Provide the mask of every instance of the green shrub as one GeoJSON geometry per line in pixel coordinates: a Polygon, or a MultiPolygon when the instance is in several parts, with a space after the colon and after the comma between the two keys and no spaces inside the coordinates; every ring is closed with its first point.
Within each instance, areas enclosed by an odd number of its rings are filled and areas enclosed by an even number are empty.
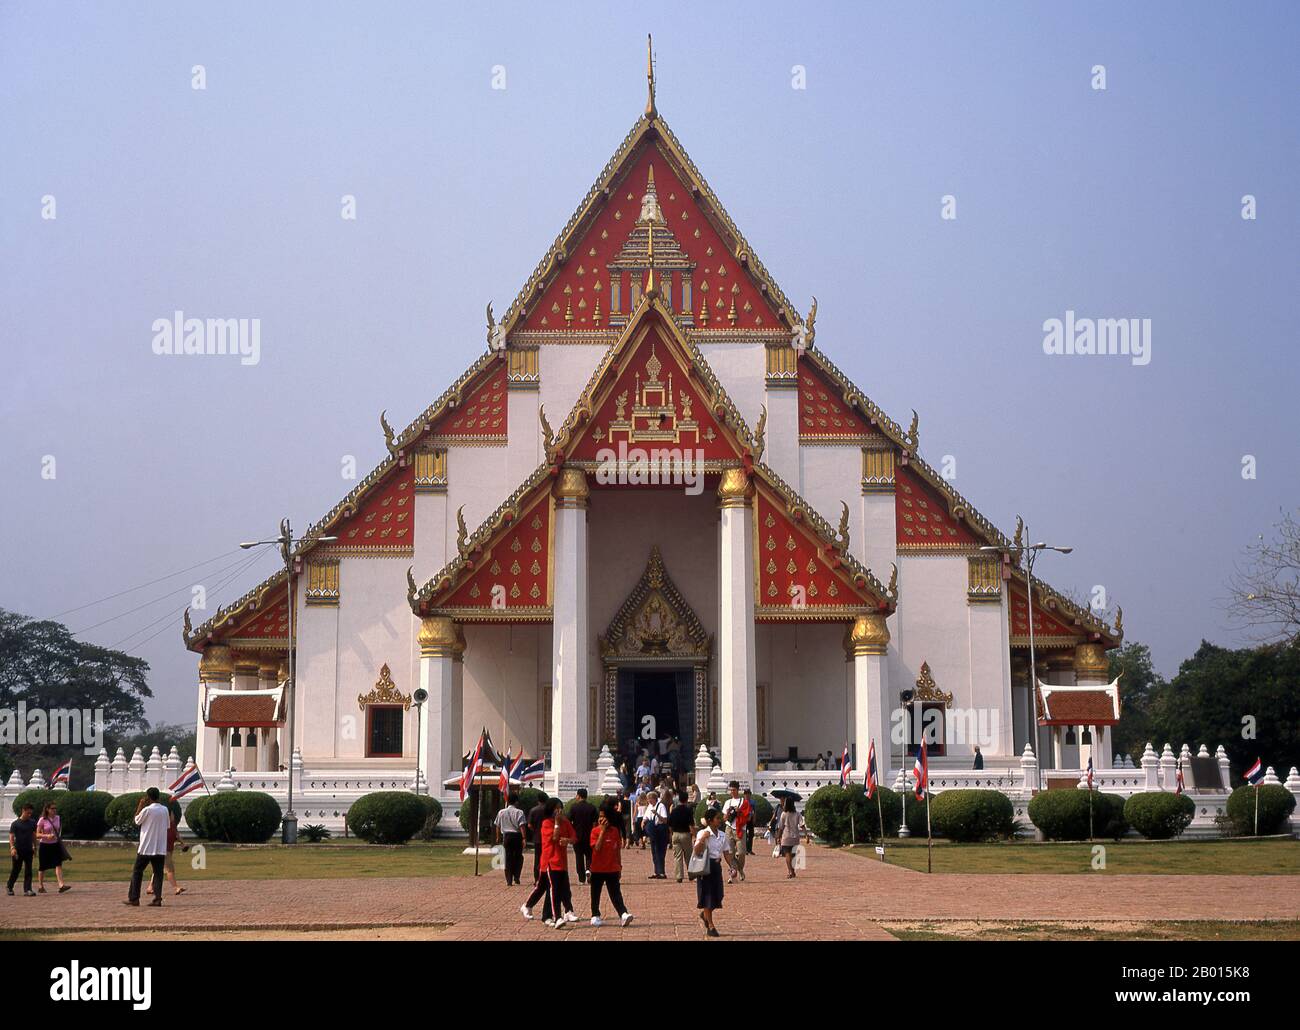
{"type": "Polygon", "coordinates": [[[236,790],[216,793],[209,797],[199,816],[199,820],[208,839],[228,843],[263,843],[271,839],[280,825],[282,816],[280,806],[270,794],[246,790],[236,790]]]}
{"type": "Polygon", "coordinates": [[[427,795],[416,795],[425,807],[425,821],[418,834],[421,840],[428,841],[434,839],[438,834],[442,816],[442,805],[437,799],[427,795]]]}
{"type": "Polygon", "coordinates": [[[424,796],[402,791],[383,791],[367,794],[352,803],[345,819],[350,832],[361,840],[377,844],[405,844],[423,828],[431,812],[424,796]]]}
{"type": "Polygon", "coordinates": [[[20,792],[14,799],[13,808],[16,817],[21,810],[21,806],[26,803],[33,804],[35,818],[39,818],[43,805],[51,801],[56,803],[64,840],[97,840],[103,837],[109,827],[105,812],[114,799],[112,795],[102,791],[83,791],[40,789],[31,789],[20,792]]]}
{"type": "Polygon", "coordinates": [[[202,821],[204,811],[210,799],[210,795],[205,794],[193,798],[185,809],[185,822],[197,838],[206,840],[209,836],[202,821]]]}
{"type": "Polygon", "coordinates": [[[548,799],[549,795],[543,789],[528,787],[518,788],[519,806],[526,816],[532,808],[548,799]]]}
{"type": "MultiPolygon", "coordinates": [[[[597,794],[588,796],[588,802],[598,810],[602,807],[608,796],[601,794],[597,794]]],[[[571,818],[572,809],[578,799],[575,797],[564,804],[564,812],[566,817],[571,818]]]]}
{"type": "Polygon", "coordinates": [[[1256,790],[1258,790],[1258,832],[1261,836],[1287,832],[1289,818],[1295,807],[1295,798],[1284,786],[1270,784],[1257,787],[1244,785],[1233,790],[1227,801],[1227,813],[1238,835],[1255,835],[1256,790]]]}
{"type": "MultiPolygon", "coordinates": [[[[772,801],[760,794],[751,794],[751,801],[753,808],[750,824],[756,828],[756,832],[761,835],[771,822],[775,809],[772,801]]],[[[695,804],[693,812],[696,825],[700,823],[708,807],[707,795],[695,804]]],[[[729,795],[723,795],[720,803],[724,803],[729,799],[729,795]]]]}
{"type": "Polygon", "coordinates": [[[491,841],[496,815],[504,805],[500,790],[495,787],[482,787],[474,786],[468,791],[457,812],[457,817],[461,826],[467,833],[471,832],[471,820],[476,810],[479,817],[479,833],[477,839],[482,842],[491,841]]]}
{"type": "Polygon", "coordinates": [[[326,839],[330,838],[332,834],[330,830],[322,824],[306,824],[299,827],[298,833],[300,839],[308,843],[319,843],[326,839]]]}
{"type": "MultiPolygon", "coordinates": [[[[927,819],[926,804],[924,799],[918,799],[912,789],[907,789],[900,798],[900,805],[905,806],[906,826],[913,837],[927,837],[927,819]]],[[[931,813],[931,831],[933,831],[932,818],[931,813]]]]}
{"type": "Polygon", "coordinates": [[[1134,794],[1125,803],[1124,814],[1126,819],[1140,835],[1153,840],[1166,840],[1180,835],[1194,819],[1196,805],[1188,795],[1157,791],[1134,794]]]}
{"type": "MultiPolygon", "coordinates": [[[[145,792],[130,792],[114,798],[105,809],[104,815],[108,828],[131,840],[139,840],[139,827],[135,825],[134,820],[139,799],[145,796],[145,792]]],[[[166,803],[178,821],[182,813],[181,805],[165,792],[160,792],[159,800],[166,803]]]]}
{"type": "Polygon", "coordinates": [[[1089,812],[1091,803],[1093,836],[1114,840],[1128,830],[1123,813],[1124,798],[1099,792],[1075,789],[1057,789],[1037,793],[1029,803],[1029,817],[1048,840],[1084,840],[1089,838],[1089,812]]]}
{"type": "MultiPolygon", "coordinates": [[[[868,799],[862,785],[852,785],[847,788],[834,784],[828,784],[815,791],[804,804],[803,815],[808,828],[820,839],[831,846],[836,847],[852,842],[861,843],[880,839],[879,815],[883,815],[886,835],[895,835],[901,823],[902,800],[896,793],[886,788],[878,788],[880,795],[878,806],[876,798],[868,799]]],[[[921,814],[921,833],[924,834],[924,811],[922,807],[921,814]]]]}
{"type": "Polygon", "coordinates": [[[1011,800],[999,791],[986,789],[954,789],[933,795],[931,799],[931,820],[934,833],[954,842],[976,842],[1007,838],[1013,833],[1014,811],[1011,800]]]}

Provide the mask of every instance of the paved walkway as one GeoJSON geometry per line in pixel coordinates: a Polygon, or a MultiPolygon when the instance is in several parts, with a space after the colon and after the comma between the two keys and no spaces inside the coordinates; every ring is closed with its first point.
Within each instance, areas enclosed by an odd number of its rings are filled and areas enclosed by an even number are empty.
{"type": "MultiPolygon", "coordinates": [[[[749,858],[747,883],[727,887],[724,907],[715,920],[725,937],[756,940],[795,939],[891,939],[877,921],[934,919],[991,920],[1075,920],[1300,919],[1300,877],[1065,874],[937,874],[929,876],[855,855],[814,846],[796,880],[785,880],[783,864],[762,852],[749,858]]],[[[590,928],[587,888],[574,885],[575,908],[582,921],[560,932],[523,919],[518,911],[528,888],[506,888],[498,872],[474,878],[435,878],[190,881],[188,893],[177,900],[166,893],[162,909],[124,907],[125,884],[77,883],[71,893],[33,899],[0,897],[0,929],[165,929],[173,931],[343,929],[372,926],[431,928],[430,935],[458,939],[694,939],[702,937],[692,884],[648,880],[649,852],[625,851],[624,895],[636,919],[631,927],[590,928]]]]}

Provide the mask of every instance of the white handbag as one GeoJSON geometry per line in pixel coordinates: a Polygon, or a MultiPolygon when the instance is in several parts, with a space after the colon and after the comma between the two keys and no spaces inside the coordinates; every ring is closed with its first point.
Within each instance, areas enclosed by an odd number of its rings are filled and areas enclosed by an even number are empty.
{"type": "Polygon", "coordinates": [[[689,860],[687,870],[689,879],[698,879],[707,875],[709,871],[709,856],[708,858],[707,848],[704,852],[697,854],[693,852],[689,860]]]}

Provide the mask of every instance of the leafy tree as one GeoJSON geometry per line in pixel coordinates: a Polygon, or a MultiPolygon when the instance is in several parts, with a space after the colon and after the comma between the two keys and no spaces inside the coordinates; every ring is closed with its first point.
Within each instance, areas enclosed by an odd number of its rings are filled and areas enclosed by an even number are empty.
{"type": "Polygon", "coordinates": [[[1155,732],[1151,724],[1151,705],[1168,684],[1154,668],[1149,647],[1139,642],[1131,642],[1110,654],[1109,676],[1113,681],[1118,675],[1121,704],[1121,717],[1114,736],[1114,753],[1140,757],[1147,741],[1152,739],[1155,732]]]}

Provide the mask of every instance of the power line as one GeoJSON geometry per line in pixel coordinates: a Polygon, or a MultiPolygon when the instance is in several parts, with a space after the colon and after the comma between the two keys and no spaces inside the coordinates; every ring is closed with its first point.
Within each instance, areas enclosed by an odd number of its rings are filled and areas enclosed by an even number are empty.
{"type": "Polygon", "coordinates": [[[131,588],[126,589],[91,602],[61,612],[48,617],[52,621],[65,616],[145,588],[194,570],[226,557],[237,551],[227,551],[219,555],[188,567],[131,588]]]}

